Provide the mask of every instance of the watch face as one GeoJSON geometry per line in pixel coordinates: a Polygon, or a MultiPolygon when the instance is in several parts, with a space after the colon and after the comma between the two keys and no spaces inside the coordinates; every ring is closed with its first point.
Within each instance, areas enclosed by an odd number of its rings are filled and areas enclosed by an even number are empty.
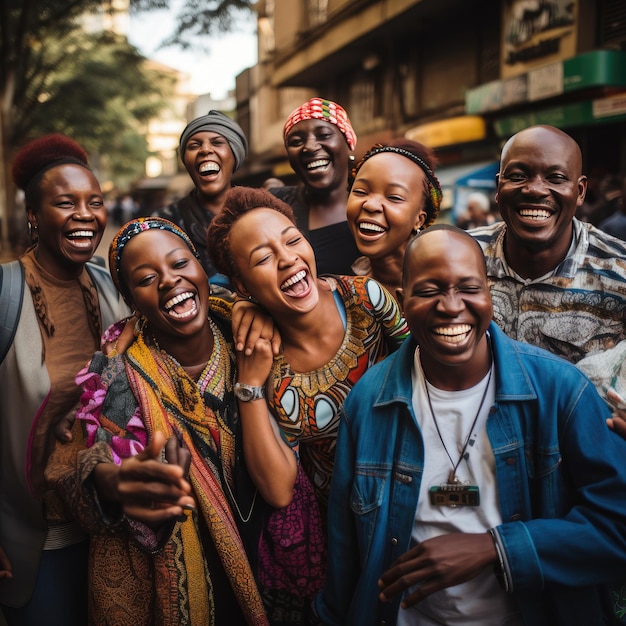
{"type": "Polygon", "coordinates": [[[251,389],[244,387],[240,386],[237,391],[237,396],[243,401],[250,401],[253,397],[254,393],[251,389]]]}
{"type": "Polygon", "coordinates": [[[240,383],[236,383],[234,389],[235,394],[238,399],[244,402],[246,402],[264,397],[263,391],[263,387],[256,387],[247,385],[240,383]]]}

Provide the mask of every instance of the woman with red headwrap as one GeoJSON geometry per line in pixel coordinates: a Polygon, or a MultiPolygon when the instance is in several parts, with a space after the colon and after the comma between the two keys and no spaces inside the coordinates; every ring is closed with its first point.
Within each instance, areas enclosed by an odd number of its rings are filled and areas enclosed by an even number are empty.
{"type": "Polygon", "coordinates": [[[355,149],[357,138],[346,112],[341,106],[332,101],[316,97],[311,99],[293,111],[285,123],[283,137],[290,165],[300,180],[300,185],[270,189],[272,193],[292,207],[299,229],[310,242],[315,252],[319,274],[354,274],[350,267],[359,254],[346,220],[346,205],[348,197],[348,175],[350,167],[351,153],[355,149]]]}

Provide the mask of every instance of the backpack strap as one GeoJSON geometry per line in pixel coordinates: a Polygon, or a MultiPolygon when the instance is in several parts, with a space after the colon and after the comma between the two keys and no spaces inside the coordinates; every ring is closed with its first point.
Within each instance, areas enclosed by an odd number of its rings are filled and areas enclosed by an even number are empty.
{"type": "Polygon", "coordinates": [[[0,265],[0,364],[3,360],[12,344],[16,331],[18,322],[21,312],[24,289],[24,271],[20,262],[16,260],[12,262],[0,265]]]}
{"type": "Polygon", "coordinates": [[[98,290],[114,300],[119,298],[119,294],[110,276],[110,274],[104,263],[100,263],[99,260],[93,260],[87,262],[85,266],[88,273],[89,274],[98,290]]]}

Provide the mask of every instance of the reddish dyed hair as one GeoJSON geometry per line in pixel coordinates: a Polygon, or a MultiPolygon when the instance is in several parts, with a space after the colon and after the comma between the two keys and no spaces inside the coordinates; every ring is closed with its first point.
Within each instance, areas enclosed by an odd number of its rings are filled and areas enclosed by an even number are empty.
{"type": "Polygon", "coordinates": [[[231,279],[236,275],[236,270],[232,260],[231,249],[231,232],[234,225],[243,215],[255,209],[262,208],[272,209],[284,215],[295,225],[296,223],[292,208],[274,195],[263,189],[238,186],[232,188],[227,192],[224,206],[221,212],[211,220],[207,233],[208,251],[218,271],[231,279]]]}
{"type": "Polygon", "coordinates": [[[20,149],[14,159],[12,166],[12,174],[14,182],[20,189],[25,190],[31,180],[42,170],[60,160],[73,159],[85,166],[89,167],[87,154],[81,146],[69,137],[61,134],[49,134],[29,142],[20,149]]]}
{"type": "Polygon", "coordinates": [[[64,135],[56,133],[46,135],[29,142],[20,149],[15,156],[12,165],[12,177],[17,187],[25,192],[27,205],[35,208],[39,198],[38,193],[39,182],[46,171],[57,164],[71,163],[78,164],[90,170],[86,151],[74,140],[64,135]]]}

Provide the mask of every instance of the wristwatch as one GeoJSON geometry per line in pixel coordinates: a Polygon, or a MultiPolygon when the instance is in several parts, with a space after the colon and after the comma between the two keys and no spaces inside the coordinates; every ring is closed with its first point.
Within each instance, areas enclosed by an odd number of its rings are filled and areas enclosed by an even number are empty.
{"type": "Polygon", "coordinates": [[[265,394],[264,387],[260,386],[253,386],[242,383],[235,383],[234,388],[235,395],[240,401],[247,402],[264,398],[265,394]]]}

